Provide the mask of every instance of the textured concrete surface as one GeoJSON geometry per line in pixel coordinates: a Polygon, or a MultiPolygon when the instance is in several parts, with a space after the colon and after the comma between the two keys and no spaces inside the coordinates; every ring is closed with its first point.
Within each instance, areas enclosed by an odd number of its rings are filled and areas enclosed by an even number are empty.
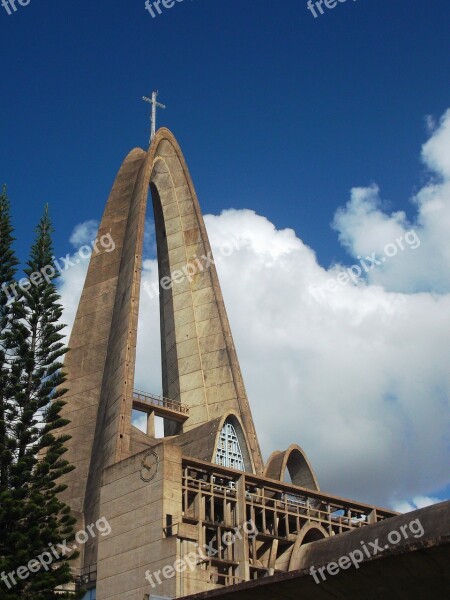
{"type": "MultiPolygon", "coordinates": [[[[77,468],[63,480],[69,486],[62,496],[74,510],[80,529],[99,518],[100,484],[103,469],[130,456],[132,452],[132,427],[131,423],[144,230],[148,193],[150,188],[156,223],[160,280],[186,268],[190,276],[178,278],[170,289],[160,289],[163,384],[164,396],[190,406],[190,418],[184,425],[185,432],[225,415],[230,410],[235,411],[241,419],[248,440],[252,462],[257,472],[262,472],[263,463],[214,263],[203,260],[205,268],[192,272],[196,257],[212,255],[202,215],[189,172],[177,141],[167,129],[160,129],[148,152],[135,148],[126,158],[117,176],[100,225],[99,235],[110,233],[116,246],[114,253],[102,252],[92,257],[69,344],[72,350],[65,361],[68,391],[63,416],[72,422],[65,431],[73,437],[68,444],[67,459],[77,468]]],[[[97,540],[92,538],[82,549],[79,565],[88,566],[96,562],[97,540]]]]}
{"type": "Polygon", "coordinates": [[[265,476],[278,480],[282,480],[287,469],[293,483],[301,487],[305,487],[311,489],[319,490],[319,485],[314,472],[303,450],[298,445],[291,445],[285,452],[275,451],[269,458],[265,470],[265,476]]]}
{"type": "MultiPolygon", "coordinates": [[[[97,600],[107,600],[113,598],[142,600],[149,584],[144,575],[151,565],[151,571],[157,570],[173,563],[173,557],[177,555],[177,538],[173,537],[164,538],[163,529],[166,525],[165,514],[181,514],[181,450],[169,444],[159,443],[152,450],[157,457],[158,467],[152,472],[142,469],[149,452],[144,451],[105,469],[102,482],[100,511],[107,519],[111,527],[111,535],[99,540],[97,600]]],[[[159,589],[159,595],[171,595],[176,588],[177,580],[167,579],[159,589]]]]}
{"type": "MultiPolygon", "coordinates": [[[[262,533],[257,540],[240,539],[217,562],[211,557],[191,572],[166,579],[156,595],[176,597],[221,586],[225,581],[242,581],[254,576],[300,567],[325,558],[345,548],[351,534],[341,532],[375,520],[392,517],[392,512],[320,494],[316,477],[303,451],[297,446],[272,453],[265,470],[204,222],[189,171],[177,142],[169,130],[159,130],[148,152],[136,148],[128,155],[118,173],[101,222],[99,235],[109,233],[117,246],[114,252],[103,252],[92,257],[69,344],[72,349],[65,363],[69,388],[63,413],[71,422],[64,432],[71,435],[66,458],[78,468],[64,478],[68,488],[63,496],[77,516],[79,530],[106,516],[113,530],[108,538],[90,537],[75,568],[98,567],[97,596],[99,600],[142,600],[150,591],[144,571],[162,569],[215,537],[218,544],[227,527],[243,525],[250,517],[261,521],[262,533]],[[166,440],[157,440],[131,426],[144,232],[149,189],[155,218],[158,251],[163,395],[190,408],[187,420],[166,423],[166,440]],[[242,447],[247,473],[213,465],[219,435],[226,419],[231,419],[242,447]],[[333,536],[321,545],[306,543],[327,535],[333,536]],[[286,468],[294,485],[283,483],[286,468]],[[173,533],[165,529],[173,520],[173,533]]],[[[294,597],[296,581],[311,582],[301,573],[283,580],[277,575],[277,591],[263,597],[294,597]]],[[[261,580],[262,595],[271,579],[261,580]]]]}
{"type": "Polygon", "coordinates": [[[396,517],[360,530],[308,544],[301,549],[303,564],[302,569],[251,582],[245,583],[220,590],[186,596],[183,600],[205,600],[210,598],[220,600],[252,600],[256,597],[261,600],[296,600],[303,598],[310,600],[330,600],[335,598],[341,600],[424,600],[430,598],[440,600],[450,596],[450,501],[396,517]],[[400,531],[402,527],[407,529],[411,521],[419,518],[425,534],[420,538],[415,538],[410,534],[409,538],[389,547],[370,559],[365,558],[358,568],[352,566],[333,575],[326,573],[326,580],[318,584],[310,574],[310,567],[320,568],[336,561],[361,547],[361,541],[367,546],[378,539],[383,546],[391,531],[400,531]]]}
{"type": "MultiPolygon", "coordinates": [[[[77,467],[63,479],[69,488],[61,495],[72,508],[78,520],[77,528],[81,529],[98,519],[98,495],[101,472],[105,466],[115,461],[123,389],[127,371],[124,359],[124,349],[126,342],[118,345],[118,338],[126,338],[123,324],[118,317],[118,310],[122,304],[127,311],[131,303],[131,289],[124,284],[123,272],[126,267],[124,257],[129,257],[126,246],[128,224],[130,219],[132,193],[146,153],[140,150],[133,150],[125,160],[118,174],[106,206],[98,235],[110,234],[116,246],[113,252],[108,253],[104,251],[92,256],[69,344],[71,351],[66,358],[64,368],[67,374],[67,386],[66,403],[62,415],[72,421],[63,431],[73,437],[68,443],[67,459],[77,467]]],[[[96,561],[96,539],[83,548],[77,566],[88,566],[96,561]]]]}

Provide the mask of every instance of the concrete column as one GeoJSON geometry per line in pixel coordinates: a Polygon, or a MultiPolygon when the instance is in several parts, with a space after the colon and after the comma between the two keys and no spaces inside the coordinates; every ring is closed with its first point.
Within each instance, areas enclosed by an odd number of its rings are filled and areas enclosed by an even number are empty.
{"type": "Polygon", "coordinates": [[[147,414],[147,426],[146,431],[147,435],[152,436],[150,437],[155,437],[155,415],[154,411],[152,411],[147,414]]]}

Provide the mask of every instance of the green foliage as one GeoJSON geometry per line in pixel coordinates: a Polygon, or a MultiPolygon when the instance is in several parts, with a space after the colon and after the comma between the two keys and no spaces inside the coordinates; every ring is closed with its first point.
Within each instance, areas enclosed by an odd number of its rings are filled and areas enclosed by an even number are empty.
{"type": "MultiPolygon", "coordinates": [[[[15,413],[11,400],[6,392],[8,385],[8,351],[6,338],[10,325],[11,312],[7,294],[8,287],[14,280],[18,263],[11,246],[14,240],[12,235],[13,229],[11,224],[10,203],[7,195],[6,186],[4,186],[0,197],[0,490],[7,486],[8,476],[8,469],[12,459],[12,450],[13,442],[9,435],[6,422],[6,415],[11,421],[15,413]]],[[[0,530],[0,540],[4,533],[0,530]]]]}
{"type": "MultiPolygon", "coordinates": [[[[21,286],[20,295],[8,303],[6,288],[2,290],[0,306],[0,574],[16,573],[13,577],[17,584],[8,586],[5,580],[0,580],[0,597],[4,600],[58,600],[80,596],[56,594],[55,588],[71,582],[69,560],[77,555],[65,556],[57,545],[74,539],[74,520],[68,507],[59,500],[58,494],[66,488],[59,483],[60,477],[74,468],[64,459],[65,444],[70,438],[59,431],[69,422],[61,418],[60,413],[64,403],[62,360],[67,350],[62,341],[60,318],[62,311],[54,281],[55,276],[33,280],[37,283],[21,286]],[[27,577],[22,579],[17,576],[18,567],[24,567],[52,548],[60,554],[46,570],[42,565],[35,574],[27,570],[27,577]]],[[[4,189],[0,199],[0,287],[9,285],[14,280],[17,264],[12,248],[12,233],[9,202],[4,189]]],[[[47,206],[36,230],[36,237],[24,271],[27,278],[51,264],[53,255],[51,223],[47,206]]]]}

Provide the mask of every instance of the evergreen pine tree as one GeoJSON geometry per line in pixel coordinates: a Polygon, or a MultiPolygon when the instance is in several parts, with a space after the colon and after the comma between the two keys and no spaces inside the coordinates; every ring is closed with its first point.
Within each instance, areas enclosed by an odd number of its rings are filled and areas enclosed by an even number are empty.
{"type": "Polygon", "coordinates": [[[68,560],[75,555],[63,555],[58,545],[73,540],[73,518],[68,507],[58,499],[58,494],[66,488],[57,482],[60,477],[73,469],[63,457],[69,436],[57,435],[56,430],[69,423],[60,416],[65,391],[62,387],[65,379],[61,361],[67,351],[62,341],[60,318],[62,311],[54,282],[55,277],[43,276],[41,271],[52,263],[53,254],[50,219],[47,206],[37,228],[37,234],[25,271],[29,283],[21,286],[21,297],[10,305],[10,324],[5,333],[5,346],[9,352],[9,364],[5,389],[9,404],[13,406],[8,424],[11,439],[12,460],[9,466],[7,487],[2,492],[0,511],[0,527],[5,534],[0,547],[0,571],[6,574],[15,571],[15,583],[9,590],[6,583],[0,582],[2,600],[58,600],[75,596],[54,592],[57,587],[72,582],[68,560]],[[39,567],[35,573],[28,571],[22,580],[16,570],[46,552],[51,552],[51,547],[60,552],[58,559],[53,555],[49,568],[39,567]]]}
{"type": "MultiPolygon", "coordinates": [[[[14,281],[18,261],[15,256],[12,247],[14,239],[12,235],[13,231],[10,213],[10,204],[5,185],[0,195],[0,492],[7,487],[9,466],[12,458],[11,449],[12,441],[9,436],[8,425],[13,415],[13,408],[6,393],[8,385],[8,353],[6,335],[9,326],[11,310],[10,298],[12,298],[10,286],[14,281]]],[[[1,546],[4,532],[0,529],[0,556],[2,555],[1,546]]]]}

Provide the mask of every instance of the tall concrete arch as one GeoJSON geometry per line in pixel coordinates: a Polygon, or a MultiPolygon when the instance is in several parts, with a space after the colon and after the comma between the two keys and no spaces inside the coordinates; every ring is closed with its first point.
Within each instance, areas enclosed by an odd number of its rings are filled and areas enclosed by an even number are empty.
{"type": "MultiPolygon", "coordinates": [[[[68,446],[67,458],[77,469],[64,478],[68,489],[61,495],[71,506],[81,525],[93,523],[99,517],[99,493],[103,469],[132,455],[132,416],[143,241],[147,201],[150,188],[155,217],[160,281],[173,282],[160,288],[160,303],[163,391],[164,396],[189,407],[189,417],[183,425],[183,432],[187,433],[232,411],[239,416],[245,432],[256,473],[263,473],[263,462],[222,295],[203,218],[193,184],[181,150],[172,133],[166,129],[159,129],[148,152],[135,148],[126,158],[116,178],[100,225],[99,236],[110,234],[115,244],[114,252],[103,250],[92,257],[69,343],[71,350],[65,363],[68,390],[63,416],[71,421],[64,432],[72,436],[68,446]],[[174,281],[174,272],[186,274],[174,281]]],[[[96,541],[91,539],[84,549],[82,564],[88,565],[96,561],[96,541]]],[[[173,435],[181,432],[169,427],[166,433],[173,435]]]]}

